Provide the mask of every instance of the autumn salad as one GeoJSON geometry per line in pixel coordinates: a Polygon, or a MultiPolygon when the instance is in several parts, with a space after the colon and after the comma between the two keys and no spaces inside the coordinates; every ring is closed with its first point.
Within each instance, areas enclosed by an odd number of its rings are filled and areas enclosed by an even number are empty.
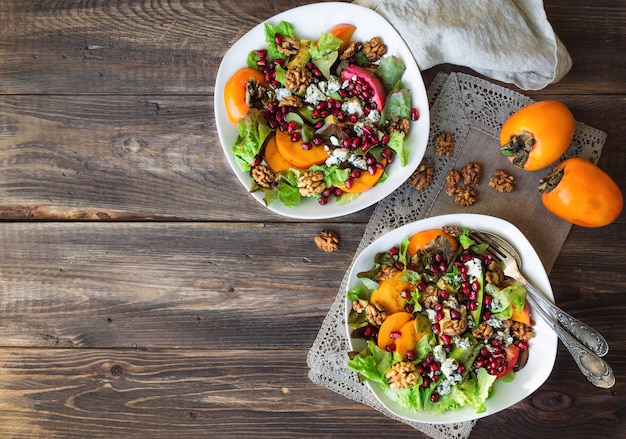
{"type": "Polygon", "coordinates": [[[352,304],[347,316],[351,339],[364,348],[349,355],[348,367],[362,379],[378,384],[389,398],[408,410],[439,413],[471,406],[476,413],[484,412],[496,380],[511,381],[516,371],[525,366],[529,352],[529,342],[534,336],[533,323],[530,318],[525,288],[503,274],[501,263],[492,259],[485,251],[487,244],[478,244],[471,239],[470,229],[451,226],[438,229],[424,230],[404,238],[400,245],[375,255],[370,270],[358,273],[359,285],[347,292],[347,298],[352,304]]]}
{"type": "Polygon", "coordinates": [[[265,47],[249,52],[245,66],[239,69],[228,79],[223,93],[229,120],[237,126],[238,137],[231,150],[240,169],[251,174],[253,191],[263,191],[266,205],[276,201],[290,207],[298,205],[305,198],[315,198],[322,206],[334,198],[337,204],[348,203],[373,186],[387,179],[388,165],[397,160],[403,166],[407,164],[409,152],[405,146],[411,123],[419,118],[418,110],[411,107],[411,93],[401,80],[406,67],[398,57],[388,55],[384,41],[377,37],[364,41],[352,41],[356,26],[349,24],[339,24],[321,33],[317,40],[301,39],[290,23],[282,21],[277,24],[264,23],[265,47]]]}

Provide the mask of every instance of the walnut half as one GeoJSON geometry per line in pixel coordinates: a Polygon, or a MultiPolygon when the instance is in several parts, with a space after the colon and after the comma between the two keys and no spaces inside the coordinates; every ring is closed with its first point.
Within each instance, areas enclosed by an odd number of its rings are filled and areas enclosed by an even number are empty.
{"type": "Polygon", "coordinates": [[[339,235],[335,232],[330,230],[322,230],[320,234],[313,239],[318,247],[326,252],[333,252],[339,249],[339,245],[340,241],[339,235]]]}

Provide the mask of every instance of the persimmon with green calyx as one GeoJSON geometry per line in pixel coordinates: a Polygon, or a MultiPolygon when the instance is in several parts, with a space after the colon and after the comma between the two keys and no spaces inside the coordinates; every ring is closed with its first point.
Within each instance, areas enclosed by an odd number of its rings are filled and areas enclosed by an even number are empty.
{"type": "Polygon", "coordinates": [[[424,251],[427,245],[438,237],[442,236],[448,239],[452,247],[452,251],[456,251],[458,247],[458,244],[455,238],[441,229],[428,229],[416,233],[409,238],[409,242],[407,250],[410,255],[415,255],[418,250],[424,251]]]}
{"type": "Polygon", "coordinates": [[[361,172],[359,177],[351,178],[349,185],[339,186],[344,192],[353,193],[360,193],[365,191],[369,189],[375,185],[380,179],[383,175],[386,163],[386,159],[381,159],[380,163],[382,164],[382,167],[377,167],[376,171],[372,174],[367,171],[361,172]]]}
{"type": "Polygon", "coordinates": [[[227,81],[224,88],[224,100],[228,116],[231,122],[235,124],[244,119],[249,110],[249,107],[246,101],[246,92],[248,83],[252,80],[259,82],[262,86],[268,86],[264,79],[264,75],[259,71],[248,67],[243,67],[236,71],[227,81]]]}
{"type": "Polygon", "coordinates": [[[287,170],[293,167],[290,162],[285,159],[280,153],[276,145],[276,137],[272,136],[267,142],[265,147],[264,154],[264,159],[267,164],[274,172],[278,172],[287,170]]]}
{"type": "Polygon", "coordinates": [[[327,153],[322,146],[311,145],[309,149],[302,148],[303,142],[300,140],[292,141],[292,134],[278,130],[276,132],[276,145],[279,152],[294,168],[307,169],[314,165],[319,165],[325,162],[328,157],[327,153]]]}
{"type": "Polygon", "coordinates": [[[388,315],[398,312],[404,311],[404,304],[407,299],[403,297],[403,291],[414,293],[416,287],[411,283],[400,279],[404,273],[400,272],[393,276],[393,277],[382,280],[379,284],[378,288],[373,291],[370,297],[370,303],[374,303],[378,302],[385,310],[388,315]]]}
{"type": "Polygon", "coordinates": [[[511,115],[504,123],[500,132],[500,151],[502,155],[507,157],[512,164],[519,168],[531,171],[539,170],[551,165],[567,150],[573,138],[575,127],[575,121],[571,112],[563,103],[553,100],[546,100],[537,102],[522,108],[511,115]]]}
{"type": "Polygon", "coordinates": [[[610,224],[616,220],[623,208],[623,195],[615,181],[600,168],[588,160],[578,157],[574,157],[566,160],[557,165],[540,183],[539,189],[542,193],[542,203],[550,212],[564,220],[579,226],[591,228],[601,227],[610,224]]]}

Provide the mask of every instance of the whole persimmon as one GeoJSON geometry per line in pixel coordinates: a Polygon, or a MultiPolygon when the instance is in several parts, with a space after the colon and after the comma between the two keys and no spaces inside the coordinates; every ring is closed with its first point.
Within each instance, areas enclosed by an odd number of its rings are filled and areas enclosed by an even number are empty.
{"type": "Polygon", "coordinates": [[[519,168],[531,171],[539,170],[551,165],[566,151],[572,140],[575,128],[575,121],[571,112],[563,103],[553,100],[546,100],[537,102],[522,108],[514,113],[506,120],[501,129],[500,136],[501,154],[507,157],[512,164],[519,168]]]}
{"type": "Polygon", "coordinates": [[[557,165],[541,182],[539,189],[542,193],[542,202],[549,211],[564,220],[579,226],[593,228],[604,226],[614,222],[623,209],[623,194],[613,179],[596,165],[585,159],[578,157],[574,157],[566,160],[557,165]]]}

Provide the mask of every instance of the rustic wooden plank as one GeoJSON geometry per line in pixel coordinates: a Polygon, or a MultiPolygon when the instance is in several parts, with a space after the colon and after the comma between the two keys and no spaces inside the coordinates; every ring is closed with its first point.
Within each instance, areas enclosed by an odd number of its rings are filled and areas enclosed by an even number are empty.
{"type": "MultiPolygon", "coordinates": [[[[3,346],[81,347],[222,348],[302,348],[311,346],[323,319],[331,305],[362,236],[364,227],[342,222],[330,225],[343,239],[339,251],[327,254],[316,248],[312,238],[329,224],[195,223],[70,223],[4,223],[0,229],[0,329],[3,346]]],[[[557,301],[563,308],[605,333],[607,338],[618,346],[624,345],[626,334],[613,330],[613,323],[624,314],[623,288],[624,276],[620,271],[624,253],[619,236],[621,226],[615,225],[589,233],[580,229],[566,246],[550,276],[557,301]]]]}
{"type": "MultiPolygon", "coordinates": [[[[240,183],[230,168],[217,137],[212,102],[203,96],[0,96],[0,219],[126,219],[149,218],[155,219],[230,220],[234,211],[238,211],[237,221],[284,220],[256,201],[240,183]]],[[[570,107],[578,120],[606,132],[608,136],[600,165],[622,185],[626,187],[626,175],[621,171],[626,164],[621,149],[621,131],[626,121],[626,97],[612,96],[565,96],[561,99],[570,107]]],[[[344,219],[359,222],[368,221],[371,208],[344,219]]],[[[538,99],[555,95],[534,95],[538,99]]]]}
{"type": "Polygon", "coordinates": [[[363,233],[363,226],[351,224],[330,224],[341,237],[340,250],[327,254],[316,247],[314,238],[325,226],[320,224],[194,223],[4,223],[0,229],[0,330],[3,346],[90,347],[176,347],[199,348],[310,347],[337,291],[363,233]]]}
{"type": "MultiPolygon", "coordinates": [[[[237,221],[278,219],[283,217],[272,213],[254,199],[237,179],[227,162],[216,132],[212,100],[204,96],[88,96],[2,96],[0,100],[0,218],[111,219],[155,218],[159,219],[230,220],[234,212],[238,212],[237,221]]],[[[368,210],[350,217],[361,221],[368,217],[368,210]]]]}
{"type": "MultiPolygon", "coordinates": [[[[248,0],[232,2],[222,0],[209,3],[198,1],[139,2],[101,2],[79,3],[70,1],[6,0],[0,4],[0,40],[3,48],[0,60],[0,93],[7,94],[143,93],[148,94],[212,94],[219,62],[227,49],[256,24],[282,11],[307,3],[301,0],[264,2],[260,8],[257,2],[248,0]]],[[[561,93],[624,93],[626,89],[623,79],[624,54],[618,47],[624,36],[624,11],[622,5],[612,0],[584,0],[573,8],[556,1],[544,1],[551,24],[572,55],[574,66],[569,75],[553,89],[561,93]]]]}
{"type": "MultiPolygon", "coordinates": [[[[161,438],[206,436],[210,432],[211,437],[311,437],[313,431],[316,437],[370,437],[377,432],[394,437],[428,437],[407,426],[309,381],[305,350],[165,350],[13,349],[2,348],[0,352],[0,435],[14,439],[41,437],[79,438],[120,436],[161,438]]],[[[534,395],[498,415],[478,421],[472,437],[539,438],[555,437],[565,423],[581,438],[599,437],[595,434],[601,430],[603,437],[619,437],[623,430],[620,412],[625,406],[623,379],[613,390],[594,389],[579,375],[562,349],[559,354],[555,371],[546,384],[534,395]]],[[[622,361],[614,365],[619,372],[626,366],[622,361]]]]}

